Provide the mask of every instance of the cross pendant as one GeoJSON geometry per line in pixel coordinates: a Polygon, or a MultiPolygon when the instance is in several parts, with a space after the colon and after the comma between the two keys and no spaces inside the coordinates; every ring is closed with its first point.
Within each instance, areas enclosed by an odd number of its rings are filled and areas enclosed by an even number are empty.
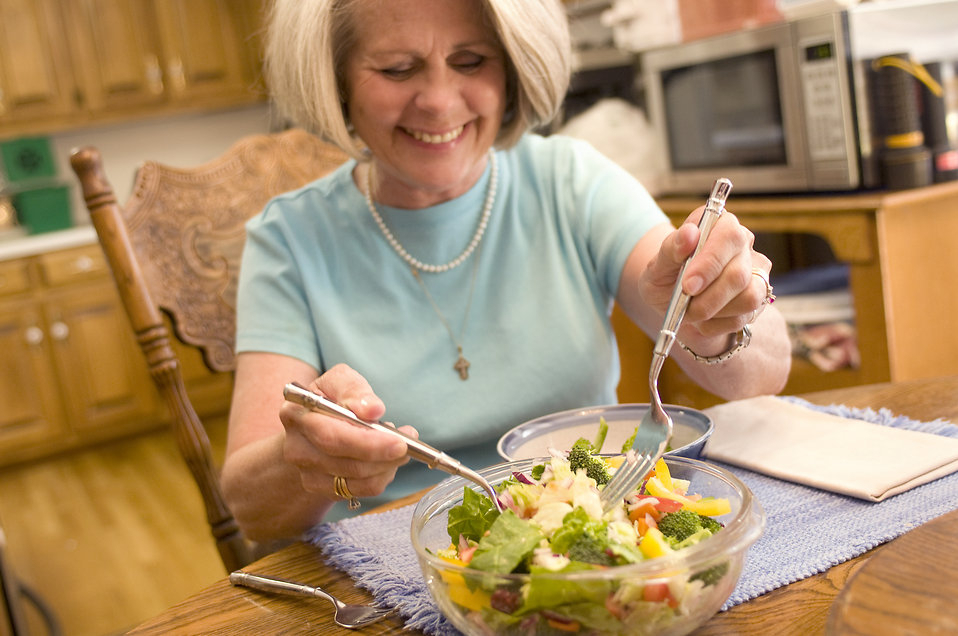
{"type": "Polygon", "coordinates": [[[460,346],[458,358],[456,362],[453,367],[459,374],[460,378],[464,381],[468,379],[468,371],[470,364],[467,359],[463,356],[462,351],[460,346]]]}

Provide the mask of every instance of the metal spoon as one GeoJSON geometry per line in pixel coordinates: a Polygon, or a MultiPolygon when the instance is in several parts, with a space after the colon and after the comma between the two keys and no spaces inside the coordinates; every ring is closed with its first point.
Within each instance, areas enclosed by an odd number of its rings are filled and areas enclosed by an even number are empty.
{"type": "Polygon", "coordinates": [[[498,494],[490,483],[479,474],[445,453],[419,440],[402,433],[390,425],[377,421],[363,420],[345,407],[315,393],[296,383],[288,383],[284,389],[284,397],[289,401],[305,407],[313,411],[337,418],[352,424],[383,432],[401,439],[407,444],[407,456],[424,463],[431,469],[440,469],[450,474],[463,477],[479,485],[488,495],[501,513],[504,509],[498,498],[498,494]]]}

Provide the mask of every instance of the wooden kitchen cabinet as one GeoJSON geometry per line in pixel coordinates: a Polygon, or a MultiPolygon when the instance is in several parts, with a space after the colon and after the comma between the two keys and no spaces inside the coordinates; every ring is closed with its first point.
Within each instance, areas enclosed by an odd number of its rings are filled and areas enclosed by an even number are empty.
{"type": "Polygon", "coordinates": [[[189,110],[218,108],[255,102],[266,97],[260,79],[258,31],[262,20],[263,0],[0,0],[0,134],[40,133],[92,123],[189,110]]]}
{"type": "Polygon", "coordinates": [[[64,449],[157,425],[160,405],[122,310],[98,244],[3,262],[4,270],[29,284],[25,290],[12,285],[5,290],[0,307],[0,344],[5,348],[0,380],[4,408],[0,412],[0,462],[4,463],[64,449]]]}
{"type": "MultiPolygon", "coordinates": [[[[150,379],[147,367],[131,330],[99,244],[93,244],[0,262],[0,401],[0,466],[163,426],[170,418],[150,379]]],[[[201,414],[226,414],[229,405],[231,376],[207,372],[201,361],[186,357],[183,363],[188,390],[201,414]]]]}
{"type": "Polygon", "coordinates": [[[152,6],[143,0],[74,0],[63,5],[63,13],[74,57],[72,64],[79,100],[84,110],[95,113],[161,105],[169,97],[165,87],[161,43],[152,6]]]}
{"type": "Polygon", "coordinates": [[[225,0],[73,0],[67,4],[72,45],[77,54],[75,67],[85,107],[94,112],[159,105],[169,102],[198,104],[250,100],[254,69],[248,68],[249,60],[245,51],[249,34],[242,32],[249,24],[239,10],[244,5],[225,0]]]}
{"type": "Polygon", "coordinates": [[[78,112],[79,108],[75,100],[73,80],[60,11],[59,0],[0,0],[0,130],[42,120],[62,121],[78,112]]]}
{"type": "Polygon", "coordinates": [[[24,300],[0,300],[0,345],[3,351],[0,361],[0,461],[5,464],[9,453],[43,444],[48,440],[62,438],[67,432],[62,405],[58,398],[58,387],[53,371],[49,344],[43,344],[47,333],[43,330],[42,317],[37,307],[33,306],[24,311],[24,300]]]}

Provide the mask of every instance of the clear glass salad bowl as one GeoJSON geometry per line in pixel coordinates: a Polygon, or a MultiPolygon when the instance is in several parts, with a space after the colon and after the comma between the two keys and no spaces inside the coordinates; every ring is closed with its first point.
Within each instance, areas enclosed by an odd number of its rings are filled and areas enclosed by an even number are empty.
{"type": "MultiPolygon", "coordinates": [[[[744,483],[724,469],[698,460],[675,456],[665,458],[673,478],[690,481],[689,493],[728,499],[732,510],[717,519],[725,528],[702,542],[666,555],[633,564],[577,572],[523,573],[497,574],[464,567],[436,555],[437,551],[449,549],[451,540],[447,530],[447,512],[462,502],[464,486],[476,490],[477,486],[457,476],[444,480],[419,501],[412,517],[411,536],[427,586],[441,611],[458,629],[469,636],[555,634],[573,633],[677,635],[690,633],[718,611],[730,595],[739,579],[746,551],[761,535],[766,520],[763,509],[744,483]],[[536,594],[534,603],[527,595],[536,594]]],[[[519,472],[528,475],[532,467],[546,459],[526,459],[491,466],[479,472],[494,485],[519,472]]]]}

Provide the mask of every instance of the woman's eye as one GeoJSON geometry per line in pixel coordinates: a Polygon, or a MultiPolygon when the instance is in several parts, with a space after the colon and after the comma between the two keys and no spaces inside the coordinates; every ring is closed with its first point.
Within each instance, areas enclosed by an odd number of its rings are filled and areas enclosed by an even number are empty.
{"type": "Polygon", "coordinates": [[[397,66],[381,69],[380,71],[382,74],[390,78],[399,79],[407,77],[412,74],[414,68],[407,66],[397,66]]]}
{"type": "Polygon", "coordinates": [[[468,71],[475,70],[482,66],[485,60],[484,56],[472,55],[461,56],[450,61],[451,66],[462,71],[468,71]]]}

